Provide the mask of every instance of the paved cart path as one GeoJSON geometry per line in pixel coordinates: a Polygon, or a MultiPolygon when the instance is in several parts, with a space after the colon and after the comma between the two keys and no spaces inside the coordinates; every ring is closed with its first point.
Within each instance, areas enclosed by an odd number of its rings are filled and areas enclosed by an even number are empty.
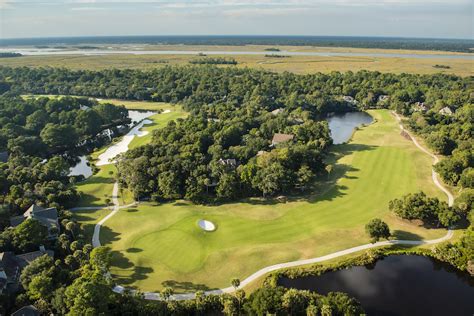
{"type": "MultiPolygon", "coordinates": [[[[294,261],[268,266],[257,271],[241,281],[239,289],[244,287],[254,281],[268,273],[281,269],[294,267],[322,262],[364,250],[383,246],[394,245],[412,245],[435,244],[449,240],[453,235],[453,231],[449,229],[446,235],[440,238],[431,240],[393,240],[383,241],[371,244],[367,244],[343,250],[319,257],[294,261]]],[[[109,214],[95,225],[92,243],[94,247],[100,246],[100,228],[105,222],[117,213],[120,209],[128,207],[133,205],[120,206],[118,197],[119,186],[117,182],[114,185],[112,194],[113,210],[109,214]]],[[[454,197],[439,181],[437,173],[432,168],[432,178],[435,185],[448,196],[448,203],[451,207],[454,202],[454,197]]],[[[400,123],[400,129],[408,135],[413,143],[422,151],[432,157],[435,165],[439,161],[438,157],[422,146],[418,142],[400,123]]],[[[195,298],[195,293],[185,293],[183,294],[174,294],[169,298],[173,300],[187,300],[195,298]]],[[[215,290],[205,291],[205,295],[214,294],[231,293],[236,290],[232,287],[228,287],[215,290]]],[[[160,293],[146,292],[144,295],[145,299],[154,300],[160,300],[160,293]]],[[[113,291],[121,294],[126,290],[123,286],[118,285],[113,288],[113,291]]],[[[393,113],[398,122],[402,122],[400,116],[394,112],[393,113]]]]}

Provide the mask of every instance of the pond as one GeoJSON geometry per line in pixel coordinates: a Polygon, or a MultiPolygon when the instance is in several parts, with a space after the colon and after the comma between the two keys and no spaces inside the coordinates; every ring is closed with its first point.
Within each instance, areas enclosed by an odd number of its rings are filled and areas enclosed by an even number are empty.
{"type": "Polygon", "coordinates": [[[79,156],[79,161],[75,166],[70,169],[69,176],[77,176],[81,175],[85,178],[86,178],[90,177],[93,173],[92,169],[88,163],[87,158],[86,156],[79,156]]]}
{"type": "Polygon", "coordinates": [[[364,112],[346,112],[348,113],[337,114],[329,116],[327,119],[331,133],[332,138],[334,144],[341,144],[347,142],[351,137],[355,128],[363,125],[364,124],[369,124],[374,120],[368,113],[364,112]]]}
{"type": "Polygon", "coordinates": [[[369,316],[374,315],[474,315],[474,278],[465,273],[461,273],[448,265],[427,257],[419,256],[394,255],[380,260],[373,265],[367,267],[363,266],[358,266],[343,270],[325,273],[319,276],[311,276],[294,279],[282,278],[278,281],[278,285],[305,290],[313,290],[323,295],[336,291],[345,292],[359,300],[369,316]]]}
{"type": "Polygon", "coordinates": [[[145,119],[158,113],[154,111],[145,111],[129,110],[128,113],[128,117],[130,118],[132,122],[131,124],[132,126],[145,119]]]}

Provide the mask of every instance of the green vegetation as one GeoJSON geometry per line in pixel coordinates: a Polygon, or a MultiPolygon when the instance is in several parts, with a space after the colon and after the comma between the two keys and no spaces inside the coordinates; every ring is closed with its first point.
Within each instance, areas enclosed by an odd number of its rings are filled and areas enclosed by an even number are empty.
{"type": "Polygon", "coordinates": [[[409,194],[399,199],[395,199],[389,202],[389,209],[402,218],[409,220],[420,220],[427,224],[441,225],[445,227],[449,227],[455,224],[461,220],[461,218],[465,218],[467,214],[462,214],[461,210],[460,210],[455,207],[449,207],[447,203],[436,198],[427,197],[423,192],[418,192],[420,193],[409,194]]]}
{"type": "Polygon", "coordinates": [[[334,168],[327,182],[315,187],[312,195],[282,203],[271,200],[254,199],[216,206],[199,206],[183,201],[158,205],[144,203],[135,209],[121,211],[107,222],[101,234],[101,241],[113,249],[112,272],[119,284],[136,286],[143,290],[158,290],[163,287],[173,286],[177,292],[226,286],[232,277],[246,277],[260,268],[272,264],[322,255],[369,242],[363,227],[371,219],[378,216],[390,225],[396,238],[407,239],[431,238],[441,236],[444,232],[440,230],[430,230],[399,220],[388,212],[388,202],[394,198],[410,192],[416,192],[420,186],[435,196],[442,196],[431,182],[430,157],[420,151],[411,143],[399,135],[399,128],[395,120],[388,111],[369,111],[378,122],[358,130],[349,144],[334,146],[334,168]],[[210,233],[202,231],[196,222],[203,217],[217,224],[217,231],[210,233]]]}
{"type": "Polygon", "coordinates": [[[390,230],[387,224],[380,219],[376,218],[377,219],[373,219],[366,224],[365,229],[367,233],[371,238],[371,241],[374,243],[378,241],[383,238],[388,239],[390,236],[390,230]]]}
{"type": "Polygon", "coordinates": [[[86,180],[81,182],[76,185],[76,189],[80,194],[79,206],[106,206],[106,199],[110,198],[113,187],[115,180],[116,169],[115,165],[110,164],[101,167],[98,172],[86,180]],[[110,172],[114,173],[111,176],[110,172]]]}
{"type": "Polygon", "coordinates": [[[238,62],[235,59],[231,58],[225,58],[218,57],[214,58],[207,58],[193,59],[188,62],[191,64],[198,64],[202,65],[206,64],[213,65],[237,65],[238,62]]]}

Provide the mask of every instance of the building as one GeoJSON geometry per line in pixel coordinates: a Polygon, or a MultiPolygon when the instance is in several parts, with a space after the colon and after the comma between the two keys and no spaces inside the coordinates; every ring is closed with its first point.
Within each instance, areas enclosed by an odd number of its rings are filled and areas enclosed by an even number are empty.
{"type": "Polygon", "coordinates": [[[6,252],[0,253],[0,294],[6,291],[10,292],[14,292],[18,289],[19,285],[19,281],[21,270],[27,266],[33,261],[38,258],[44,255],[47,255],[54,258],[54,251],[50,250],[45,250],[42,245],[39,250],[32,252],[19,255],[16,255],[12,252],[6,252]]]}
{"type": "Polygon", "coordinates": [[[28,219],[34,219],[40,222],[44,226],[48,229],[49,238],[52,239],[56,238],[59,232],[60,228],[58,217],[58,213],[56,208],[44,208],[40,206],[36,205],[32,205],[23,215],[10,218],[10,222],[12,227],[16,227],[28,219]]]}
{"type": "Polygon", "coordinates": [[[378,97],[378,101],[379,103],[383,103],[389,100],[389,96],[387,95],[379,95],[378,97]]]}
{"type": "Polygon", "coordinates": [[[356,105],[357,104],[357,100],[356,100],[351,96],[343,96],[343,99],[344,101],[353,105],[356,105]]]}
{"type": "Polygon", "coordinates": [[[438,113],[442,115],[449,116],[453,115],[453,111],[448,107],[445,107],[441,109],[438,113]]]}
{"type": "Polygon", "coordinates": [[[4,252],[0,254],[0,294],[6,291],[13,292],[18,288],[18,283],[20,275],[20,266],[15,256],[12,252],[4,252]]]}
{"type": "Polygon", "coordinates": [[[284,112],[284,109],[283,108],[280,108],[276,109],[270,112],[272,113],[272,114],[276,116],[277,115],[278,115],[283,112],[284,112]]]}
{"type": "Polygon", "coordinates": [[[14,316],[39,316],[40,314],[37,308],[32,305],[27,305],[12,313],[11,315],[14,316]]]}
{"type": "Polygon", "coordinates": [[[9,156],[7,151],[2,151],[4,152],[0,152],[0,162],[6,163],[8,160],[9,156]]]}
{"type": "Polygon", "coordinates": [[[429,108],[425,103],[421,102],[416,102],[414,106],[414,111],[417,112],[426,112],[428,109],[429,108]]]}
{"type": "Polygon", "coordinates": [[[225,166],[229,166],[235,168],[237,166],[237,162],[236,159],[222,159],[222,158],[218,160],[218,163],[225,166]]]}
{"type": "Polygon", "coordinates": [[[290,134],[287,134],[275,133],[272,140],[272,146],[274,146],[278,144],[291,141],[294,139],[294,135],[290,134]]]}

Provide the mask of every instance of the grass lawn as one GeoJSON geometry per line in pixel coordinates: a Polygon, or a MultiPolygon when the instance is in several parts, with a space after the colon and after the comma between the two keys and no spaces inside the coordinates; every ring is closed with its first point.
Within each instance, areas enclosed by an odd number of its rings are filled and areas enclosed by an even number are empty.
{"type": "Polygon", "coordinates": [[[168,109],[172,112],[163,113],[152,116],[148,119],[153,123],[145,125],[141,130],[150,132],[148,134],[141,137],[135,137],[130,144],[129,147],[131,149],[147,144],[151,141],[152,137],[152,131],[158,129],[162,128],[166,126],[168,122],[175,120],[179,118],[184,118],[189,114],[183,110],[179,105],[177,105],[168,109]]]}
{"type": "Polygon", "coordinates": [[[388,201],[407,193],[423,189],[426,193],[445,199],[431,181],[431,158],[401,136],[398,124],[387,110],[370,111],[378,122],[358,130],[349,144],[335,146],[333,150],[337,163],[328,184],[317,186],[312,195],[282,203],[271,200],[254,199],[217,206],[198,206],[185,201],[178,201],[161,205],[143,204],[135,209],[121,211],[105,223],[101,231],[101,243],[111,247],[113,251],[112,273],[119,284],[137,287],[145,291],[155,291],[171,285],[178,292],[229,286],[230,278],[237,277],[243,279],[262,267],[272,264],[323,255],[370,242],[364,231],[364,225],[372,218],[379,217],[387,222],[396,237],[407,239],[434,238],[444,235],[446,230],[426,229],[398,219],[388,212],[388,201]],[[203,232],[197,225],[198,219],[209,219],[217,225],[216,232],[203,232]]]}

